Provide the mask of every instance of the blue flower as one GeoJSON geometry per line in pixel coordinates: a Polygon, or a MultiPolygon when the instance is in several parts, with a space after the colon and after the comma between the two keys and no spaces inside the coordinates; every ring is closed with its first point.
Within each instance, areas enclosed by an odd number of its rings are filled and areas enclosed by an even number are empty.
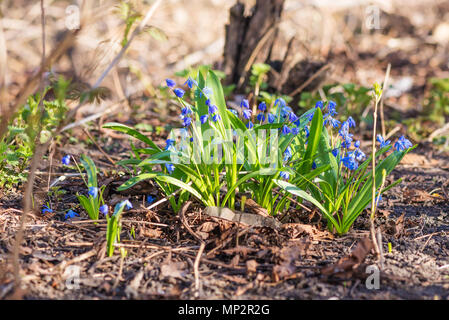
{"type": "Polygon", "coordinates": [[[292,156],[292,150],[290,146],[288,146],[285,151],[284,154],[284,156],[283,161],[285,162],[290,160],[292,156]]]}
{"type": "Polygon", "coordinates": [[[148,205],[153,203],[156,199],[156,198],[150,195],[148,195],[146,199],[146,201],[148,205]]]}
{"type": "Polygon", "coordinates": [[[258,107],[259,110],[263,112],[266,111],[267,107],[265,102],[261,102],[258,107]]]}
{"type": "Polygon", "coordinates": [[[315,109],[317,109],[319,107],[321,109],[322,109],[324,105],[323,101],[317,101],[315,105],[315,109]]]}
{"type": "Polygon", "coordinates": [[[184,127],[190,126],[191,122],[191,118],[189,117],[184,117],[183,119],[183,123],[184,127]]]}
{"type": "Polygon", "coordinates": [[[313,170],[317,168],[317,165],[314,161],[312,164],[312,168],[313,170]]]}
{"type": "Polygon", "coordinates": [[[125,200],[121,203],[123,204],[123,202],[125,206],[128,210],[133,208],[132,204],[129,200],[125,200]]]}
{"type": "Polygon", "coordinates": [[[358,140],[354,142],[354,146],[355,148],[359,148],[360,146],[360,141],[358,140]]]}
{"type": "Polygon", "coordinates": [[[259,113],[257,116],[257,120],[260,122],[261,122],[265,121],[265,115],[263,113],[259,113]]]}
{"type": "Polygon", "coordinates": [[[308,116],[308,120],[309,122],[312,121],[312,120],[314,116],[314,112],[310,113],[308,116]]]}
{"type": "Polygon", "coordinates": [[[334,128],[338,128],[340,126],[341,122],[338,120],[329,115],[327,115],[327,117],[325,118],[327,118],[324,122],[325,126],[326,125],[329,123],[334,128]]]}
{"type": "Polygon", "coordinates": [[[96,198],[98,195],[98,188],[93,186],[89,187],[89,189],[88,194],[94,198],[96,198]]]}
{"type": "Polygon", "coordinates": [[[338,148],[336,148],[332,150],[332,155],[335,157],[337,157],[339,152],[338,148]]]}
{"type": "Polygon", "coordinates": [[[210,99],[206,99],[205,103],[206,105],[206,106],[210,107],[211,106],[211,102],[210,99]]]}
{"type": "Polygon", "coordinates": [[[287,118],[285,117],[289,116],[292,111],[292,109],[290,107],[286,106],[282,108],[280,113],[282,118],[287,118]]]}
{"type": "Polygon", "coordinates": [[[109,207],[105,204],[104,204],[102,205],[101,205],[99,209],[102,214],[106,216],[107,215],[109,211],[109,207]]]}
{"type": "Polygon", "coordinates": [[[358,149],[354,150],[354,156],[357,161],[361,161],[365,159],[366,157],[365,153],[359,149],[357,148],[358,149]]]}
{"type": "Polygon", "coordinates": [[[286,106],[286,102],[283,100],[285,99],[279,98],[275,100],[274,106],[278,106],[278,104],[280,108],[284,108],[286,106]]]}
{"type": "Polygon", "coordinates": [[[385,141],[385,140],[379,133],[376,137],[376,139],[380,144],[380,148],[384,148],[386,146],[390,145],[391,141],[389,140],[385,141]]]}
{"type": "Polygon", "coordinates": [[[345,167],[346,167],[350,170],[356,170],[358,167],[358,163],[354,157],[355,156],[349,155],[348,156],[341,158],[341,160],[345,167]]]}
{"type": "Polygon", "coordinates": [[[210,105],[208,109],[209,113],[212,114],[216,113],[218,110],[217,106],[213,105],[210,105]]]}
{"type": "Polygon", "coordinates": [[[70,209],[65,215],[65,220],[71,219],[77,216],[79,216],[79,214],[70,209]]]}
{"type": "Polygon", "coordinates": [[[250,119],[251,117],[252,111],[249,109],[244,109],[242,113],[244,118],[246,119],[250,119]]]}
{"type": "Polygon", "coordinates": [[[171,79],[168,78],[165,80],[168,87],[172,88],[176,85],[175,81],[174,81],[171,79]]]}
{"type": "Polygon", "coordinates": [[[169,174],[171,174],[174,170],[175,168],[173,164],[165,164],[165,166],[169,174]]]}
{"type": "Polygon", "coordinates": [[[192,110],[188,107],[183,107],[181,111],[181,115],[184,116],[188,115],[192,113],[192,110]]]}
{"type": "Polygon", "coordinates": [[[191,90],[193,87],[193,85],[198,86],[198,84],[195,80],[190,77],[189,76],[187,80],[184,84],[184,85],[188,84],[187,85],[191,90]]]}
{"type": "Polygon", "coordinates": [[[213,121],[216,122],[220,120],[221,120],[221,118],[219,114],[215,114],[212,118],[213,121]]]}
{"type": "Polygon", "coordinates": [[[404,135],[402,136],[401,136],[395,144],[394,146],[396,151],[402,151],[407,149],[413,146],[411,142],[407,139],[406,139],[404,135]]]}
{"type": "Polygon", "coordinates": [[[179,88],[174,89],[173,91],[177,97],[182,98],[185,93],[185,91],[179,88]]]}
{"type": "Polygon", "coordinates": [[[333,117],[334,116],[337,114],[336,109],[336,103],[334,101],[330,101],[328,104],[328,111],[329,115],[333,117]]]}
{"type": "Polygon", "coordinates": [[[306,138],[308,138],[310,134],[309,128],[310,127],[306,126],[305,125],[304,130],[306,134],[306,138]]]}
{"type": "Polygon", "coordinates": [[[201,124],[205,124],[206,123],[208,119],[208,115],[206,113],[204,116],[203,114],[200,118],[201,124]]]}
{"type": "Polygon", "coordinates": [[[240,104],[241,109],[242,108],[247,108],[248,110],[249,106],[249,103],[247,99],[243,99],[240,104]]]}
{"type": "Polygon", "coordinates": [[[289,172],[283,171],[280,172],[280,177],[286,180],[288,180],[290,176],[289,172]]]}
{"type": "Polygon", "coordinates": [[[62,159],[62,164],[68,166],[70,163],[70,155],[65,155],[62,159]]]}
{"type": "Polygon", "coordinates": [[[274,123],[275,119],[275,116],[273,114],[269,113],[267,115],[268,122],[271,124],[274,123]]]}
{"type": "Polygon", "coordinates": [[[48,211],[48,213],[52,213],[54,211],[51,209],[46,205],[44,205],[42,210],[42,214],[46,214],[48,211]]]}
{"type": "Polygon", "coordinates": [[[290,128],[285,125],[284,125],[281,132],[283,134],[281,135],[286,135],[290,133],[291,133],[291,132],[290,128]]]}
{"type": "Polygon", "coordinates": [[[298,118],[295,113],[291,112],[289,115],[289,121],[292,122],[292,123],[297,121],[298,119],[298,118]]]}
{"type": "Polygon", "coordinates": [[[294,127],[291,129],[291,133],[294,135],[298,135],[299,133],[299,128],[298,127],[294,127]]]}
{"type": "Polygon", "coordinates": [[[176,151],[175,147],[174,146],[175,141],[172,139],[167,139],[166,142],[165,151],[169,150],[172,151],[176,151]]]}
{"type": "Polygon", "coordinates": [[[253,124],[250,120],[246,125],[246,126],[248,129],[252,129],[253,128],[253,124]]]}
{"type": "Polygon", "coordinates": [[[356,127],[356,123],[352,117],[351,115],[347,120],[347,121],[349,128],[354,127],[354,128],[356,127]]]}

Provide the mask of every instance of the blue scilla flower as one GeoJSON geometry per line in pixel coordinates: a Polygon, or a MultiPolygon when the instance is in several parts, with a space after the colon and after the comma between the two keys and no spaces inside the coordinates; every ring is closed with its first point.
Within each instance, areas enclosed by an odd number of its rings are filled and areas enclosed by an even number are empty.
{"type": "Polygon", "coordinates": [[[279,98],[275,100],[274,106],[279,106],[282,110],[282,108],[286,107],[286,103],[284,99],[280,98],[279,98]]]}
{"type": "Polygon", "coordinates": [[[125,201],[121,202],[125,204],[126,209],[128,209],[128,210],[133,208],[132,203],[128,200],[123,200],[125,201]]]}
{"type": "Polygon", "coordinates": [[[176,87],[176,84],[174,80],[168,78],[165,80],[168,87],[173,88],[175,85],[176,87]]]}
{"type": "Polygon", "coordinates": [[[252,122],[250,120],[246,125],[246,126],[248,129],[252,129],[254,126],[252,122]]]}
{"type": "Polygon", "coordinates": [[[354,142],[354,146],[355,148],[359,148],[361,143],[360,142],[359,140],[358,140],[354,142]]]}
{"type": "Polygon", "coordinates": [[[243,99],[240,104],[240,107],[243,108],[249,108],[249,103],[247,99],[243,99]]]}
{"type": "Polygon", "coordinates": [[[394,145],[395,150],[398,151],[402,151],[407,149],[413,146],[412,145],[412,144],[408,139],[407,140],[403,134],[394,145]]]}
{"type": "Polygon", "coordinates": [[[104,204],[100,206],[99,210],[102,214],[106,216],[108,214],[109,210],[109,209],[108,205],[104,204]]]}
{"type": "Polygon", "coordinates": [[[208,109],[209,113],[212,114],[216,113],[218,110],[217,106],[213,105],[210,105],[208,109]]]}
{"type": "Polygon", "coordinates": [[[266,103],[265,102],[261,102],[258,106],[258,109],[263,112],[266,111],[267,107],[266,103]]]}
{"type": "Polygon", "coordinates": [[[201,124],[205,124],[207,121],[209,116],[207,114],[200,116],[200,118],[201,124]]]}
{"type": "Polygon", "coordinates": [[[386,146],[390,145],[391,141],[389,140],[385,140],[379,133],[376,137],[376,139],[380,144],[380,148],[384,148],[386,146]]]}
{"type": "Polygon", "coordinates": [[[304,129],[306,136],[306,138],[308,138],[310,134],[310,131],[308,126],[305,126],[304,129]]]}
{"type": "Polygon", "coordinates": [[[341,123],[340,121],[336,119],[329,115],[328,115],[325,121],[324,122],[325,125],[329,124],[334,128],[339,128],[339,127],[341,123]]]}
{"type": "Polygon", "coordinates": [[[175,168],[173,164],[165,164],[165,166],[169,174],[173,173],[173,172],[175,168]]]}
{"type": "Polygon", "coordinates": [[[340,149],[336,148],[332,150],[332,155],[335,157],[337,157],[339,152],[339,150],[340,149]]]}
{"type": "Polygon", "coordinates": [[[65,215],[65,220],[71,219],[77,216],[78,216],[80,215],[76,212],[70,209],[65,215]]]}
{"type": "Polygon", "coordinates": [[[251,118],[252,110],[248,109],[244,109],[242,113],[243,117],[248,120],[249,119],[251,118]]]}
{"type": "Polygon", "coordinates": [[[290,107],[286,106],[282,108],[280,113],[282,118],[287,118],[290,114],[292,111],[292,109],[290,107]]]}
{"type": "Polygon", "coordinates": [[[358,167],[358,163],[354,157],[355,156],[349,155],[348,156],[341,158],[341,162],[342,162],[344,166],[350,170],[356,170],[358,167]]]}
{"type": "Polygon", "coordinates": [[[336,103],[334,101],[330,101],[328,104],[328,111],[329,115],[333,117],[338,114],[336,111],[336,103]]]}
{"type": "Polygon", "coordinates": [[[293,123],[297,121],[298,119],[297,115],[293,112],[290,112],[289,117],[289,121],[293,123]]]}
{"type": "Polygon", "coordinates": [[[210,107],[211,106],[211,102],[210,99],[206,99],[205,103],[206,105],[206,106],[210,107]]]}
{"type": "Polygon", "coordinates": [[[358,149],[354,150],[354,155],[357,161],[361,161],[367,158],[366,157],[366,156],[364,152],[357,148],[358,149]]]}
{"type": "Polygon", "coordinates": [[[284,154],[284,159],[283,157],[284,162],[289,161],[291,159],[292,155],[292,150],[290,146],[288,146],[285,151],[284,154]]]}
{"type": "Polygon", "coordinates": [[[265,121],[265,115],[263,113],[259,113],[257,116],[257,120],[260,122],[261,122],[265,121]]]}
{"type": "Polygon", "coordinates": [[[89,187],[89,189],[88,194],[94,198],[96,198],[98,195],[98,188],[93,186],[89,187]]]}
{"type": "Polygon", "coordinates": [[[294,135],[298,135],[300,130],[299,129],[298,127],[294,127],[291,129],[291,133],[294,135]]]}
{"type": "Polygon", "coordinates": [[[183,120],[183,123],[184,127],[190,126],[190,125],[192,121],[190,117],[185,117],[181,120],[183,120]]]}
{"type": "Polygon", "coordinates": [[[290,175],[289,172],[283,171],[281,171],[279,175],[282,179],[289,180],[290,175]]]}
{"type": "Polygon", "coordinates": [[[319,108],[322,109],[324,105],[324,102],[322,101],[317,101],[315,105],[315,109],[319,108]]]}
{"type": "Polygon", "coordinates": [[[219,114],[215,114],[212,118],[213,122],[216,122],[221,120],[221,118],[219,114]]]}
{"type": "Polygon", "coordinates": [[[312,168],[314,171],[317,167],[317,165],[314,161],[312,164],[312,168]]]}
{"type": "Polygon", "coordinates": [[[48,213],[52,213],[54,211],[46,205],[43,205],[42,214],[46,214],[48,211],[48,213]]]}
{"type": "Polygon", "coordinates": [[[356,123],[354,119],[353,119],[351,115],[347,120],[347,121],[349,128],[354,127],[354,128],[356,127],[356,123]]]}
{"type": "Polygon", "coordinates": [[[197,86],[198,86],[198,83],[193,79],[189,76],[185,83],[183,84],[186,85],[191,89],[192,89],[194,85],[197,86]]]}
{"type": "Polygon", "coordinates": [[[185,92],[185,91],[179,88],[174,89],[173,91],[177,97],[182,98],[184,96],[185,92]]]}
{"type": "Polygon", "coordinates": [[[283,134],[281,135],[286,135],[290,133],[291,133],[291,131],[289,127],[285,125],[284,125],[281,132],[283,134]]]}
{"type": "Polygon", "coordinates": [[[175,141],[172,139],[167,139],[166,142],[165,151],[169,150],[175,152],[176,150],[174,146],[175,141]]]}
{"type": "Polygon", "coordinates": [[[314,112],[311,112],[308,116],[308,120],[309,122],[312,121],[312,120],[314,116],[314,112]]]}
{"type": "Polygon", "coordinates": [[[65,155],[62,159],[62,164],[68,166],[70,163],[70,155],[65,155]]]}
{"type": "Polygon", "coordinates": [[[146,201],[148,205],[152,204],[156,199],[156,198],[150,195],[149,194],[146,198],[146,201]]]}
{"type": "Polygon", "coordinates": [[[267,115],[268,122],[271,124],[274,123],[275,119],[275,116],[273,114],[269,113],[267,115]]]}
{"type": "Polygon", "coordinates": [[[181,115],[184,116],[188,115],[192,113],[192,110],[188,107],[183,107],[181,111],[181,115]]]}

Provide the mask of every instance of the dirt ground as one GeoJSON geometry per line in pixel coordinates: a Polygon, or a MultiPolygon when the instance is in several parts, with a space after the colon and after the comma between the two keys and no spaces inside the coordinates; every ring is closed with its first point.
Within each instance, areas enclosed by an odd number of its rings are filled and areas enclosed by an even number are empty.
{"type": "MultiPolygon", "coordinates": [[[[54,213],[45,215],[37,212],[29,217],[22,249],[21,262],[25,299],[307,299],[449,299],[449,154],[437,150],[427,143],[421,143],[392,173],[389,182],[403,177],[403,182],[388,192],[380,205],[376,225],[382,231],[383,267],[380,271],[379,289],[368,289],[366,282],[371,273],[366,270],[376,259],[365,239],[369,234],[368,212],[364,212],[347,235],[339,238],[328,233],[318,213],[290,210],[288,223],[277,229],[251,227],[204,215],[202,205],[193,202],[182,216],[175,214],[165,203],[150,211],[143,209],[146,195],[162,196],[152,183],[139,185],[127,193],[119,193],[114,189],[128,178],[120,175],[105,154],[114,162],[126,156],[130,149],[129,140],[100,128],[104,122],[115,121],[131,125],[143,123],[162,128],[160,133],[147,133],[161,146],[167,134],[166,124],[179,125],[178,115],[171,106],[149,97],[154,89],[167,77],[192,63],[211,63],[219,68],[224,39],[224,27],[232,1],[224,0],[205,1],[195,0],[187,6],[178,1],[167,1],[152,23],[167,32],[168,40],[160,43],[146,35],[135,42],[117,72],[118,82],[112,76],[106,83],[113,95],[98,105],[88,104],[79,111],[77,121],[97,112],[105,113],[86,128],[77,127],[67,132],[40,166],[35,188],[36,203],[51,202],[54,213]],[[123,260],[118,252],[111,259],[105,256],[105,223],[92,223],[85,212],[71,222],[64,221],[64,212],[77,205],[76,192],[85,189],[82,180],[72,176],[56,184],[68,193],[48,195],[48,186],[68,171],[58,162],[65,153],[77,156],[85,153],[92,157],[101,171],[100,183],[107,186],[105,194],[111,204],[129,197],[135,208],[125,213],[123,224],[122,243],[128,254],[123,260]],[[196,273],[195,262],[200,246],[199,236],[207,244],[196,273]],[[143,79],[130,71],[133,67],[142,70],[143,79]],[[73,272],[79,272],[79,282],[72,282],[73,272]],[[125,95],[127,104],[117,104],[125,95]],[[90,133],[98,144],[91,143],[90,133]],[[132,109],[138,103],[141,109],[132,109]]],[[[380,30],[363,30],[364,4],[346,7],[324,1],[300,5],[295,1],[287,1],[279,39],[285,43],[295,34],[305,41],[300,54],[321,59],[325,57],[333,66],[326,82],[352,82],[369,86],[375,81],[382,82],[387,64],[392,63],[392,85],[410,77],[413,83],[398,96],[391,96],[385,101],[387,116],[396,110],[410,117],[422,110],[421,102],[430,77],[449,77],[448,51],[449,39],[444,31],[449,17],[449,1],[408,1],[406,7],[399,1],[374,1],[384,13],[380,30]],[[306,22],[304,16],[313,17],[315,23],[306,22]]],[[[15,94],[35,67],[39,65],[39,29],[30,27],[39,23],[38,5],[26,5],[27,14],[22,13],[19,1],[11,6],[7,19],[2,22],[7,40],[15,38],[27,20],[28,32],[10,48],[10,95],[15,94]]],[[[94,78],[109,61],[107,56],[91,69],[86,62],[86,51],[96,55],[109,49],[104,43],[120,36],[118,19],[104,19],[102,29],[96,24],[81,36],[72,57],[67,56],[53,68],[55,72],[76,75],[84,82],[94,78]]],[[[12,267],[8,260],[21,214],[22,189],[0,190],[0,300],[11,296],[13,283],[12,267]]],[[[54,45],[58,30],[62,30],[64,5],[60,3],[47,11],[49,23],[48,46],[54,45]]],[[[407,128],[399,124],[399,132],[406,133],[407,128]]],[[[366,136],[366,132],[357,132],[358,137],[366,136]]]]}

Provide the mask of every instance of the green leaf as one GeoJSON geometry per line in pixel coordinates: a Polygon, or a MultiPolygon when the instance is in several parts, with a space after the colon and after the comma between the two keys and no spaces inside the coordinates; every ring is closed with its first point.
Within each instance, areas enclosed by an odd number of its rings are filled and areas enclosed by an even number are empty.
{"type": "Polygon", "coordinates": [[[88,187],[98,187],[97,180],[97,169],[94,162],[93,161],[89,156],[83,154],[81,157],[81,162],[83,165],[87,173],[88,177],[88,187]]]}
{"type": "Polygon", "coordinates": [[[153,141],[138,131],[132,128],[122,124],[113,122],[103,124],[103,128],[113,129],[114,130],[125,133],[145,143],[158,151],[162,151],[153,141]]]}

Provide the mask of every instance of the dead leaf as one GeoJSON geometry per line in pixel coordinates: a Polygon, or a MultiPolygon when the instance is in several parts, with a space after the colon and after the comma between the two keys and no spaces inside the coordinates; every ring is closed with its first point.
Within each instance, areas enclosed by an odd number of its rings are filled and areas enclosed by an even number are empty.
{"type": "Polygon", "coordinates": [[[342,258],[335,264],[330,266],[324,267],[321,271],[322,274],[328,276],[332,275],[347,278],[351,277],[356,270],[363,262],[370,251],[373,247],[373,244],[370,238],[367,237],[358,242],[355,248],[350,255],[342,258]]]}
{"type": "Polygon", "coordinates": [[[395,223],[395,231],[394,236],[397,238],[403,233],[404,229],[404,223],[405,211],[397,220],[395,223]]]}
{"type": "Polygon", "coordinates": [[[257,264],[256,260],[253,259],[251,260],[246,261],[247,272],[250,273],[255,273],[257,271],[257,267],[258,263],[257,264]]]}
{"type": "Polygon", "coordinates": [[[183,262],[170,262],[161,266],[161,270],[160,274],[161,278],[167,278],[169,277],[183,279],[186,275],[187,274],[185,270],[185,263],[183,262]]]}
{"type": "Polygon", "coordinates": [[[275,283],[282,279],[291,275],[296,271],[295,261],[299,258],[300,255],[304,255],[307,251],[310,244],[308,241],[298,242],[292,243],[282,248],[277,255],[280,261],[273,269],[273,276],[275,283]]]}
{"type": "Polygon", "coordinates": [[[205,222],[200,226],[198,227],[198,231],[207,232],[209,232],[215,229],[218,225],[218,223],[214,222],[205,222]]]}
{"type": "Polygon", "coordinates": [[[333,239],[333,235],[329,232],[327,230],[321,231],[315,227],[311,225],[309,225],[298,223],[286,223],[288,224],[283,224],[281,228],[286,229],[289,233],[290,234],[292,239],[296,239],[297,238],[301,235],[305,233],[311,237],[313,241],[318,241],[324,239],[333,239]]]}

